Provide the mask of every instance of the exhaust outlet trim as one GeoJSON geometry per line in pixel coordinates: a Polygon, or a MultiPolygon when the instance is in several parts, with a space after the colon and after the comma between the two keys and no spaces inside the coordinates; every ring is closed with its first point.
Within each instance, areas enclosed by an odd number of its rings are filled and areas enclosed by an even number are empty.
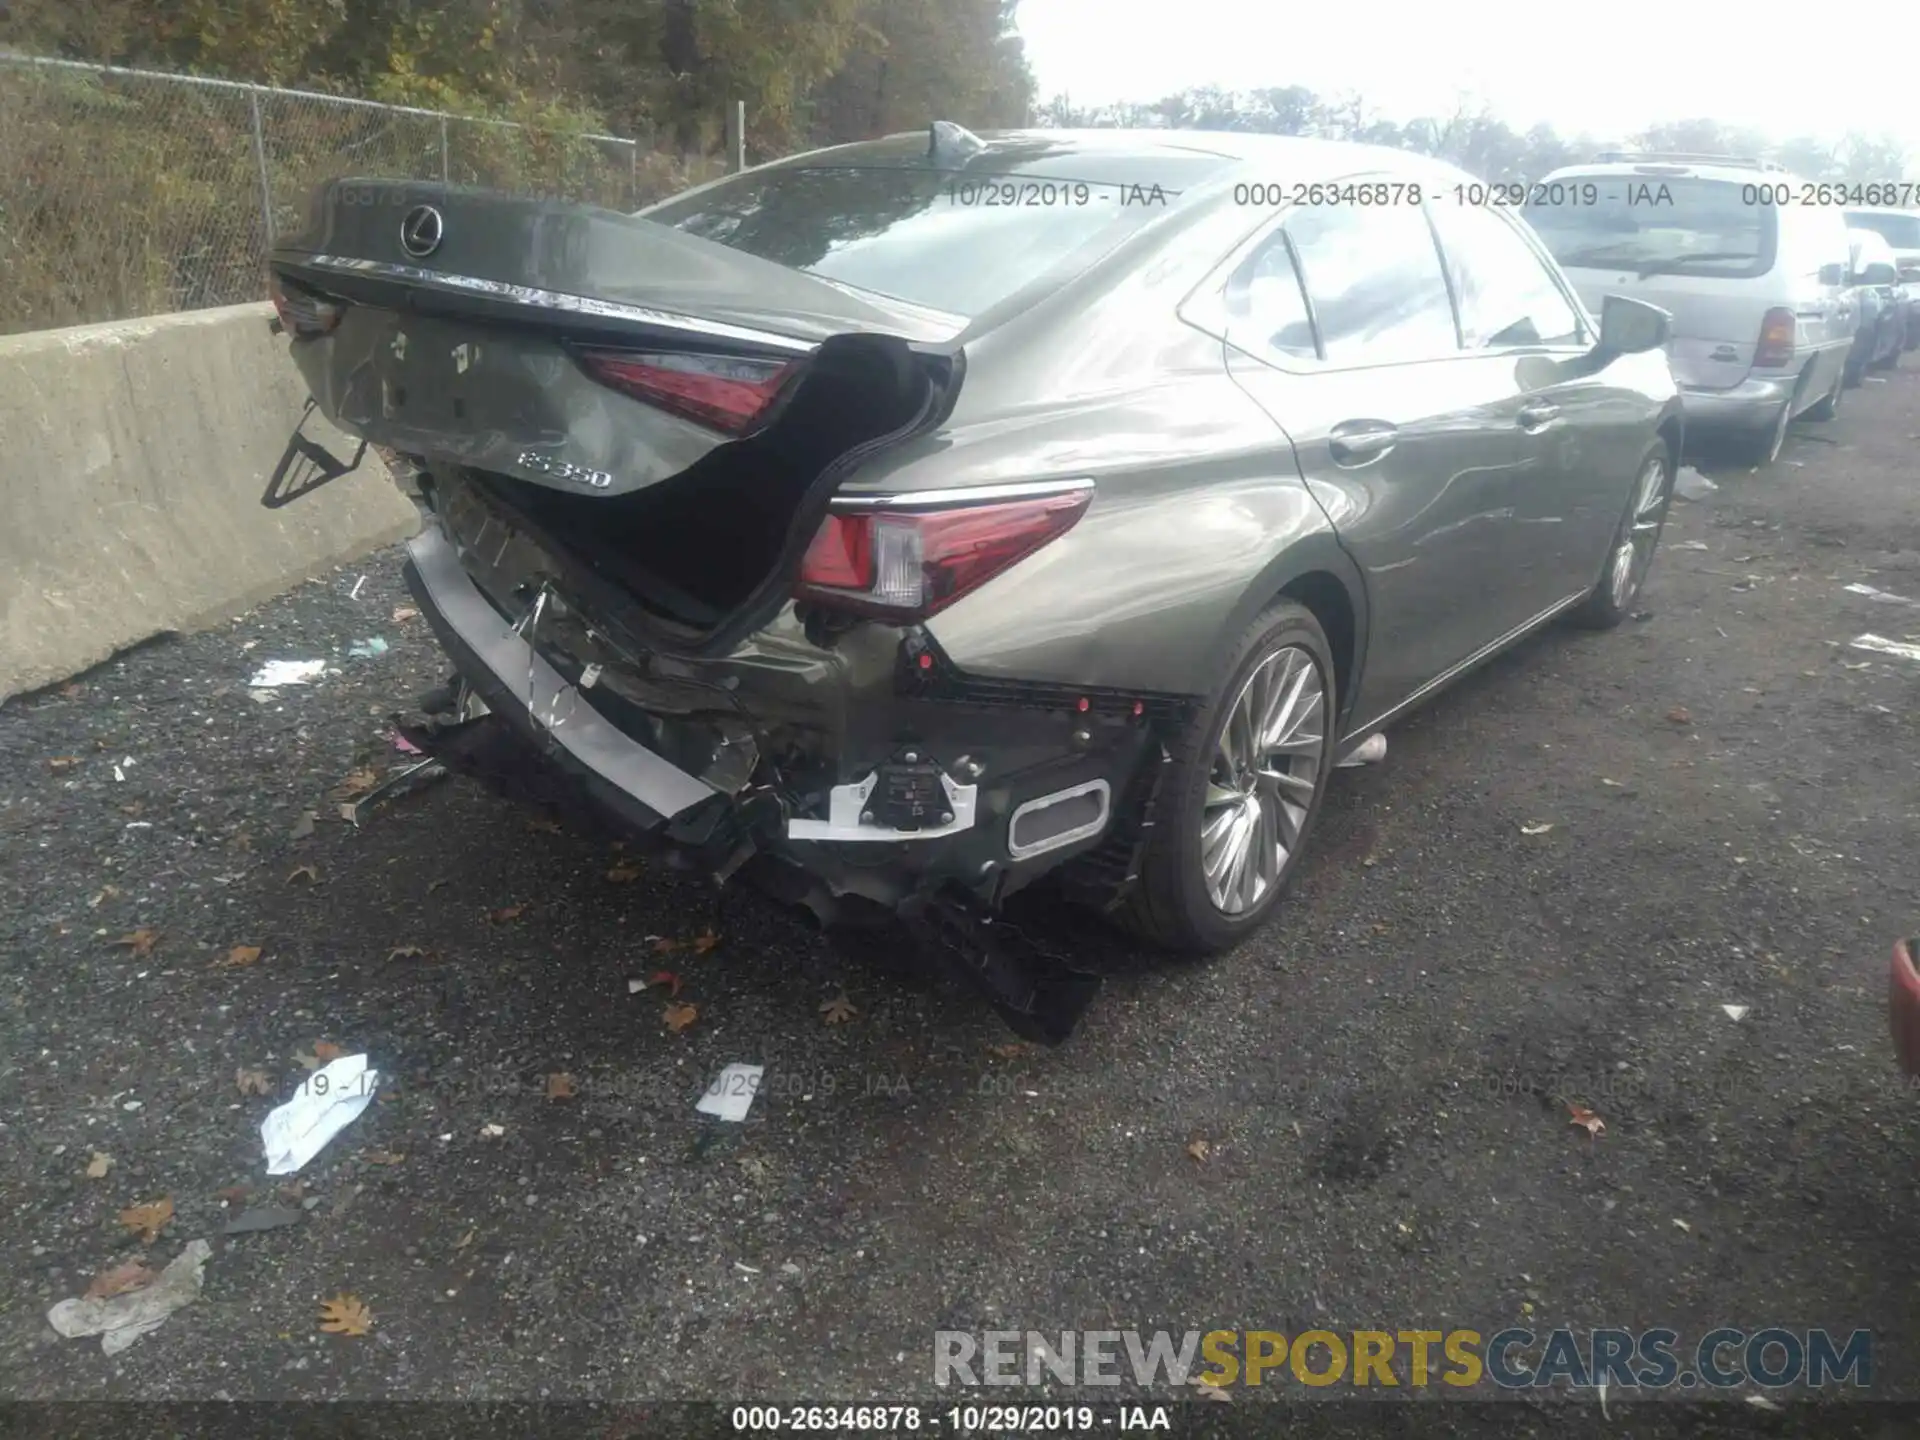
{"type": "Polygon", "coordinates": [[[1105,829],[1111,814],[1111,787],[1105,779],[1096,779],[1025,802],[1014,811],[1008,822],[1008,853],[1015,862],[1031,858],[1098,835],[1105,829]],[[1082,818],[1088,806],[1073,803],[1091,798],[1094,810],[1090,818],[1082,818]],[[1022,841],[1023,820],[1029,837],[1022,841]]]}

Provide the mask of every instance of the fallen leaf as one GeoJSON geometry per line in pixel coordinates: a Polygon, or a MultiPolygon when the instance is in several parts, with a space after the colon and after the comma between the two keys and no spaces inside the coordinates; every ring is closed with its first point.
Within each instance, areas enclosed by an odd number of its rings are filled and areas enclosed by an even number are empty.
{"type": "Polygon", "coordinates": [[[566,1073],[552,1073],[546,1077],[546,1096],[549,1101],[554,1101],[572,1098],[577,1094],[577,1086],[573,1077],[566,1073]]]}
{"type": "Polygon", "coordinates": [[[1198,1385],[1198,1392],[1202,1398],[1210,1401],[1231,1402],[1231,1396],[1226,1390],[1202,1383],[1198,1385]]]}
{"type": "Polygon", "coordinates": [[[670,998],[677,997],[682,987],[682,981],[678,975],[669,971],[659,971],[652,974],[646,983],[646,988],[664,986],[668,988],[670,998]]]}
{"type": "Polygon", "coordinates": [[[416,608],[405,606],[395,607],[392,613],[392,619],[394,623],[402,623],[417,618],[419,613],[416,608]]]}
{"type": "Polygon", "coordinates": [[[549,834],[557,835],[562,833],[562,828],[558,822],[549,818],[539,817],[531,817],[526,820],[526,826],[529,830],[549,834]]]}
{"type": "Polygon", "coordinates": [[[370,792],[380,784],[380,777],[374,769],[362,766],[351,771],[334,787],[333,794],[337,800],[347,800],[370,792]]]}
{"type": "Polygon", "coordinates": [[[411,945],[393,948],[389,953],[387,959],[389,963],[395,960],[420,958],[427,953],[422,947],[411,945]]]}
{"type": "Polygon", "coordinates": [[[363,1336],[369,1333],[373,1322],[373,1316],[367,1306],[356,1297],[344,1293],[320,1303],[319,1329],[324,1332],[352,1336],[363,1336]]]}
{"type": "Polygon", "coordinates": [[[516,920],[522,916],[530,906],[527,902],[515,905],[501,908],[491,911],[488,917],[493,924],[505,924],[516,920]]]}
{"type": "Polygon", "coordinates": [[[630,860],[624,860],[611,867],[606,873],[606,878],[610,881],[618,883],[630,882],[640,878],[643,872],[639,864],[630,860]]]}
{"type": "Polygon", "coordinates": [[[652,948],[655,954],[667,954],[675,952],[681,948],[681,942],[670,937],[654,937],[652,948]]]}
{"type": "Polygon", "coordinates": [[[287,876],[287,883],[291,884],[303,879],[310,884],[318,882],[319,876],[317,868],[309,863],[295,867],[287,876]]]}
{"type": "Polygon", "coordinates": [[[1668,721],[1676,725],[1683,726],[1691,725],[1692,718],[1688,708],[1681,706],[1676,706],[1668,712],[1666,717],[1668,721]]]}
{"type": "Polygon", "coordinates": [[[56,773],[64,773],[76,767],[80,762],[80,757],[74,756],[59,756],[51,758],[48,762],[49,768],[56,773]]]}
{"type": "Polygon", "coordinates": [[[699,1012],[697,1006],[687,1003],[669,1002],[663,1013],[663,1018],[669,1030],[675,1033],[683,1032],[697,1020],[699,1012]]]}
{"type": "Polygon", "coordinates": [[[235,1207],[242,1206],[247,1202],[251,1194],[249,1187],[245,1186],[232,1186],[216,1192],[216,1196],[226,1205],[235,1207]]]}
{"type": "Polygon", "coordinates": [[[845,1023],[852,1019],[858,1012],[845,993],[834,997],[821,1005],[820,1011],[826,1024],[837,1025],[845,1023]]]}
{"type": "Polygon", "coordinates": [[[454,1244],[453,1249],[457,1251],[466,1249],[477,1236],[477,1229],[470,1229],[463,1237],[454,1244]]]}
{"type": "Polygon", "coordinates": [[[706,954],[716,947],[720,942],[720,938],[710,926],[692,941],[692,948],[695,954],[706,954]]]}
{"type": "Polygon", "coordinates": [[[481,1127],[479,1133],[482,1138],[491,1139],[501,1138],[506,1133],[504,1127],[496,1123],[488,1122],[481,1127]]]}
{"type": "Polygon", "coordinates": [[[265,1096],[270,1094],[272,1088],[270,1078],[264,1070],[240,1068],[235,1071],[235,1081],[238,1091],[243,1095],[265,1096]]]}
{"type": "Polygon", "coordinates": [[[315,1058],[323,1064],[328,1063],[341,1057],[344,1052],[340,1046],[331,1042],[319,1041],[314,1044],[312,1052],[315,1058]]]}
{"type": "Polygon", "coordinates": [[[1522,824],[1521,833],[1527,836],[1543,834],[1551,831],[1555,826],[1550,822],[1532,824],[1522,824]]]}
{"type": "Polygon", "coordinates": [[[1204,1163],[1210,1156],[1212,1149],[1210,1142],[1203,1138],[1195,1138],[1186,1148],[1186,1152],[1196,1163],[1204,1163]]]}
{"type": "Polygon", "coordinates": [[[1590,1109],[1569,1103],[1570,1125],[1581,1127],[1587,1130],[1591,1137],[1596,1138],[1605,1133],[1605,1121],[1590,1109]]]}
{"type": "Polygon", "coordinates": [[[121,1210],[118,1218],[121,1224],[141,1238],[143,1244],[152,1244],[157,1238],[159,1233],[172,1219],[174,1212],[174,1204],[170,1197],[164,1197],[159,1200],[121,1210]]]}
{"type": "Polygon", "coordinates": [[[1003,1059],[1009,1059],[1018,1058],[1027,1054],[1031,1047],[1021,1042],[1006,1042],[989,1045],[988,1049],[991,1054],[1003,1059]]]}
{"type": "Polygon", "coordinates": [[[127,947],[135,957],[145,957],[151,954],[160,936],[160,931],[142,928],[129,933],[112,942],[114,945],[127,947]]]}
{"type": "Polygon", "coordinates": [[[1690,1224],[1683,1219],[1675,1218],[1672,1223],[1676,1227],[1687,1233],[1692,1234],[1692,1228],[1690,1224]]]}
{"type": "Polygon", "coordinates": [[[114,1163],[112,1157],[104,1152],[95,1151],[84,1173],[88,1179],[102,1179],[109,1173],[114,1163]]]}
{"type": "Polygon", "coordinates": [[[71,682],[61,687],[59,693],[62,698],[69,699],[76,698],[85,692],[86,687],[78,682],[71,682]]]}
{"type": "Polygon", "coordinates": [[[128,1260],[96,1276],[85,1293],[88,1299],[103,1300],[144,1288],[156,1278],[156,1273],[138,1260],[128,1260]]]}
{"type": "Polygon", "coordinates": [[[340,802],[337,807],[339,817],[344,821],[357,824],[358,810],[358,805],[352,802],[340,802]]]}
{"type": "Polygon", "coordinates": [[[121,893],[114,885],[105,885],[89,902],[89,908],[97,908],[108,899],[116,897],[121,893]]]}
{"type": "Polygon", "coordinates": [[[385,1166],[397,1165],[403,1162],[405,1158],[404,1152],[395,1152],[380,1150],[364,1152],[363,1157],[370,1164],[385,1166]]]}
{"type": "Polygon", "coordinates": [[[262,953],[262,948],[258,946],[238,945],[231,947],[224,958],[215,963],[223,968],[237,968],[251,965],[258,961],[262,953]]]}

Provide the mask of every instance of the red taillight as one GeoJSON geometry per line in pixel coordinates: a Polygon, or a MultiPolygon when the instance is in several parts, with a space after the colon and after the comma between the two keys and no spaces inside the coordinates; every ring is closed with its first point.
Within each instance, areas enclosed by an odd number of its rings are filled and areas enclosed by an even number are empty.
{"type": "Polygon", "coordinates": [[[313,338],[330,333],[339,325],[347,307],[344,303],[324,298],[276,275],[269,275],[269,293],[283,327],[290,336],[297,339],[313,338]]]}
{"type": "Polygon", "coordinates": [[[693,354],[589,351],[581,354],[581,363],[595,379],[637,399],[731,435],[743,435],[771,405],[794,367],[793,362],[693,354]]]}
{"type": "Polygon", "coordinates": [[[1061,493],[1012,501],[959,506],[917,513],[905,510],[831,514],[817,533],[805,557],[795,592],[798,598],[853,613],[906,622],[930,617],[1065,533],[1078,521],[1092,498],[1090,486],[1061,493]]]}
{"type": "Polygon", "coordinates": [[[1754,367],[1776,368],[1786,365],[1794,355],[1796,336],[1796,323],[1793,311],[1785,308],[1773,308],[1766,313],[1753,362],[1754,367]]]}

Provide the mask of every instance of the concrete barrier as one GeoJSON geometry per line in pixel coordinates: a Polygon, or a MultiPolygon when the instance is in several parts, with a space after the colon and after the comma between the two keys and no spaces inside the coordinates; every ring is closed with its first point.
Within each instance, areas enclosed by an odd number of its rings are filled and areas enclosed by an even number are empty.
{"type": "MultiPolygon", "coordinates": [[[[270,305],[254,304],[132,321],[0,337],[0,699],[64,678],[154,634],[195,629],[225,619],[305,579],[415,531],[418,512],[391,484],[383,463],[370,451],[360,470],[278,512],[262,508],[258,499],[306,399],[304,384],[269,325],[270,305]]],[[[315,416],[307,431],[344,457],[352,443],[315,416]]]]}

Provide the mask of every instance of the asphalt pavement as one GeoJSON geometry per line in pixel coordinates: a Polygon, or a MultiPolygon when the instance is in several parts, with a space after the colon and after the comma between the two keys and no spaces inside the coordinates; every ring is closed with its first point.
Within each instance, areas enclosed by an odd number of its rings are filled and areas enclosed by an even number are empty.
{"type": "Polygon", "coordinates": [[[1906,1235],[1920,1154],[1920,1099],[1896,1075],[1884,1013],[1888,945],[1920,925],[1915,661],[1849,648],[1857,634],[1920,638],[1920,607],[1847,592],[1856,583],[1920,600],[1920,373],[1853,390],[1834,425],[1798,427],[1781,463],[1762,473],[1707,467],[1720,489],[1675,511],[1639,617],[1610,635],[1555,630],[1530,641],[1392,732],[1384,763],[1339,773],[1312,856],[1273,925],[1237,952],[1201,966],[1160,964],[1045,895],[1018,906],[1018,923],[1117,972],[1069,1045],[1022,1048],[982,1006],[883,933],[847,944],[751,895],[714,894],[662,864],[547,825],[454,779],[341,818],[341,799],[406,765],[384,717],[446,671],[385,553],[204,633],[158,641],[0,711],[0,1390],[14,1399],[881,1399],[929,1395],[934,1330],[1628,1327],[1873,1330],[1876,1397],[1915,1396],[1915,1252],[1906,1235]],[[49,1329],[47,1310],[130,1258],[162,1266],[196,1237],[214,1240],[201,1297],[116,1357],[49,1329]],[[265,1175],[259,1124],[331,1052],[367,1055],[383,1077],[376,1100],[289,1184],[265,1175]],[[694,1111],[704,1087],[732,1061],[766,1067],[747,1120],[726,1126],[694,1111]],[[366,1335],[321,1333],[319,1305],[345,1294],[372,1316],[366,1335]],[[267,660],[328,662],[311,684],[251,687],[267,660]],[[235,1213],[267,1206],[298,1218],[252,1235],[221,1235],[235,1213]],[[171,1203],[147,1244],[121,1213],[171,1203]]]}

